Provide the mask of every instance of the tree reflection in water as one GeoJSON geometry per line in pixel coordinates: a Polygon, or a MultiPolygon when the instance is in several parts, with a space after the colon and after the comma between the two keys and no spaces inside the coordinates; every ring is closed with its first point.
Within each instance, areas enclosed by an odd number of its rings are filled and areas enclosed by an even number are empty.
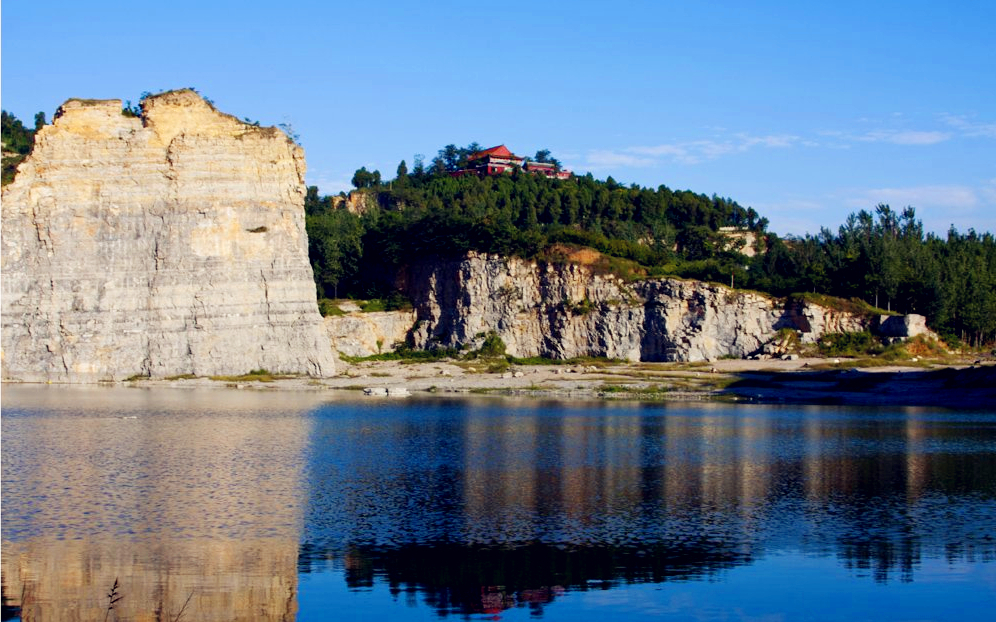
{"type": "MultiPolygon", "coordinates": [[[[520,605],[539,609],[567,590],[609,589],[620,583],[659,583],[667,581],[696,579],[750,561],[750,556],[709,541],[697,545],[599,546],[567,547],[538,543],[501,547],[466,546],[453,543],[430,543],[406,545],[394,548],[351,547],[341,560],[346,580],[351,589],[373,587],[377,580],[387,583],[394,594],[413,591],[421,593],[426,603],[442,614],[492,613],[520,605]]],[[[299,558],[299,571],[304,573],[325,571],[329,565],[330,552],[303,545],[299,558]]]]}

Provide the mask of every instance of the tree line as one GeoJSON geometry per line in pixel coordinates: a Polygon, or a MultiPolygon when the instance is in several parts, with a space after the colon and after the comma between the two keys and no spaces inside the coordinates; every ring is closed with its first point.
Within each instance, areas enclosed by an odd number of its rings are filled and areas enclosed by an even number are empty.
{"type": "MultiPolygon", "coordinates": [[[[827,228],[812,236],[782,238],[767,230],[768,220],[730,199],[661,186],[649,188],[594,179],[590,174],[559,180],[524,172],[488,177],[449,175],[467,165],[467,158],[482,148],[475,142],[463,148],[451,144],[441,148],[428,166],[418,155],[411,169],[402,160],[393,179],[383,180],[379,171],[358,170],[352,181],[371,206],[362,216],[337,208],[334,196],[320,196],[317,187],[309,187],[305,200],[310,256],[320,297],[399,298],[393,286],[400,267],[417,260],[458,256],[470,250],[530,258],[541,257],[556,245],[591,247],[624,263],[613,264],[637,277],[676,276],[728,283],[780,296],[808,292],[858,299],[893,312],[925,314],[932,328],[947,338],[978,346],[996,340],[996,241],[991,233],[949,231],[944,236],[926,233],[911,206],[897,212],[886,204],[850,215],[835,233],[827,228]],[[742,240],[731,239],[720,227],[732,227],[755,234],[757,254],[748,258],[742,240]]],[[[32,129],[8,112],[2,111],[3,184],[11,182],[17,166],[32,149],[35,132],[47,123],[43,112],[36,115],[32,129]]],[[[533,159],[560,165],[547,149],[541,149],[533,159]]]]}
{"type": "Polygon", "coordinates": [[[991,233],[961,232],[952,227],[944,236],[926,233],[911,206],[898,212],[881,203],[872,211],[863,210],[849,216],[835,233],[824,227],[818,234],[784,240],[769,234],[765,253],[758,258],[756,277],[750,286],[777,294],[811,291],[846,298],[857,298],[887,310],[925,315],[933,329],[949,340],[960,340],[976,347],[996,340],[996,240],[991,233]]]}
{"type": "MultiPolygon", "coordinates": [[[[463,148],[444,146],[428,167],[418,155],[411,170],[402,160],[393,179],[382,180],[379,171],[357,170],[356,185],[366,196],[367,212],[357,215],[334,207],[336,200],[309,187],[306,204],[311,259],[320,297],[398,297],[392,288],[401,267],[414,261],[458,256],[470,250],[529,258],[544,257],[557,245],[590,247],[622,262],[630,276],[653,277],[670,275],[726,283],[779,296],[810,292],[860,300],[889,311],[927,315],[932,328],[950,340],[959,339],[976,346],[996,339],[996,242],[991,234],[950,230],[946,236],[925,234],[912,206],[897,212],[886,205],[852,214],[836,233],[824,228],[816,235],[782,238],[767,230],[768,219],[730,199],[660,186],[652,188],[620,184],[610,177],[603,181],[587,175],[558,180],[524,172],[486,177],[448,175],[466,165],[466,157],[481,148],[475,142],[463,148]],[[744,238],[731,237],[722,226],[753,233],[757,241],[754,257],[747,257],[744,238]]],[[[549,159],[549,150],[537,154],[549,159]]]]}

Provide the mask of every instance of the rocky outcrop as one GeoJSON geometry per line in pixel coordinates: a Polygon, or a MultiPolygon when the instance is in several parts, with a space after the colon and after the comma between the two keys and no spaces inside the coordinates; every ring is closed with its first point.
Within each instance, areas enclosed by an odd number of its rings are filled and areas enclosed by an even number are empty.
{"type": "Polygon", "coordinates": [[[789,299],[784,304],[784,310],[779,322],[779,328],[786,327],[798,330],[802,343],[814,343],[823,335],[837,333],[844,333],[865,331],[874,327],[874,318],[867,315],[829,308],[800,299],[789,299]]]}
{"type": "Polygon", "coordinates": [[[376,206],[377,202],[375,196],[371,196],[369,192],[355,190],[346,195],[338,195],[331,198],[333,209],[344,209],[353,214],[361,215],[370,210],[371,206],[376,206]]]}
{"type": "Polygon", "coordinates": [[[32,155],[19,167],[16,179],[2,191],[2,353],[4,380],[87,382],[143,376],[238,374],[254,369],[325,376],[333,373],[333,354],[318,311],[304,225],[304,151],[277,129],[251,126],[218,111],[192,91],[179,91],[146,98],[141,118],[123,116],[120,100],[70,100],[59,109],[54,123],[39,131],[32,155]]]}
{"type": "Polygon", "coordinates": [[[826,333],[869,329],[871,318],[828,309],[802,301],[790,304],[757,293],[733,290],[720,285],[674,279],[657,279],[628,283],[615,276],[595,274],[581,265],[548,263],[473,254],[461,260],[411,266],[405,278],[405,288],[414,301],[417,320],[410,339],[416,348],[478,346],[488,332],[495,331],[505,342],[508,354],[522,357],[541,356],[560,359],[587,356],[600,356],[638,361],[703,361],[727,356],[744,357],[763,351],[763,347],[782,327],[799,331],[802,342],[813,342],[826,333]]]}
{"type": "Polygon", "coordinates": [[[926,325],[926,318],[918,314],[909,314],[904,316],[886,315],[878,316],[876,324],[877,333],[886,338],[893,340],[902,340],[921,335],[933,335],[926,325]]]}
{"type": "Polygon", "coordinates": [[[395,351],[397,345],[405,343],[416,318],[415,311],[369,312],[355,311],[342,316],[330,316],[325,318],[325,326],[329,336],[338,352],[346,356],[363,357],[395,351]]]}

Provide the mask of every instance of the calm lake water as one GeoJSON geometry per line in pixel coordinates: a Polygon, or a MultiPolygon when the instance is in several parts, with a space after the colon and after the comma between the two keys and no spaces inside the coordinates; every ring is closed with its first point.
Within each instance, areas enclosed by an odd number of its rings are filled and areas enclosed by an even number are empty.
{"type": "Polygon", "coordinates": [[[377,619],[600,620],[991,620],[996,594],[996,409],[974,412],[712,404],[630,404],[497,400],[334,400],[327,395],[246,391],[3,386],[2,400],[2,579],[5,620],[326,620],[377,619]]]}

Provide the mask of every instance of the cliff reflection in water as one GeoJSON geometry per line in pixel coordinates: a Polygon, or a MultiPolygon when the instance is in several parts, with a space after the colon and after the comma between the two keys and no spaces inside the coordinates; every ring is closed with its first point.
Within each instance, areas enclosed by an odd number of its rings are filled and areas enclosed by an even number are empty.
{"type": "Polygon", "coordinates": [[[311,422],[300,414],[312,407],[316,398],[251,392],[4,387],[3,422],[3,590],[5,607],[20,607],[23,620],[103,620],[108,613],[108,593],[117,580],[120,599],[107,619],[130,620],[192,620],[294,620],[297,609],[297,560],[305,495],[302,468],[311,422]]]}
{"type": "Polygon", "coordinates": [[[562,592],[624,583],[702,578],[780,551],[835,557],[856,574],[880,582],[912,580],[922,558],[993,562],[996,558],[996,421],[990,416],[908,410],[883,412],[820,408],[741,407],[724,405],[666,406],[461,403],[416,407],[396,416],[344,420],[319,413],[310,468],[310,503],[300,564],[303,573],[339,569],[354,589],[385,581],[395,593],[415,591],[441,613],[491,612],[516,605],[540,608],[562,592]]]}
{"type": "Polygon", "coordinates": [[[996,418],[987,414],[720,405],[573,404],[507,400],[319,402],[320,396],[282,393],[52,389],[4,388],[3,447],[3,592],[8,605],[23,605],[24,619],[103,619],[110,586],[119,578],[121,620],[173,618],[187,602],[182,619],[296,619],[300,573],[333,572],[359,593],[378,584],[420,600],[440,614],[494,613],[518,605],[540,612],[563,593],[634,583],[702,579],[783,552],[828,558],[880,583],[914,579],[924,558],[969,563],[996,563],[996,418]]]}

